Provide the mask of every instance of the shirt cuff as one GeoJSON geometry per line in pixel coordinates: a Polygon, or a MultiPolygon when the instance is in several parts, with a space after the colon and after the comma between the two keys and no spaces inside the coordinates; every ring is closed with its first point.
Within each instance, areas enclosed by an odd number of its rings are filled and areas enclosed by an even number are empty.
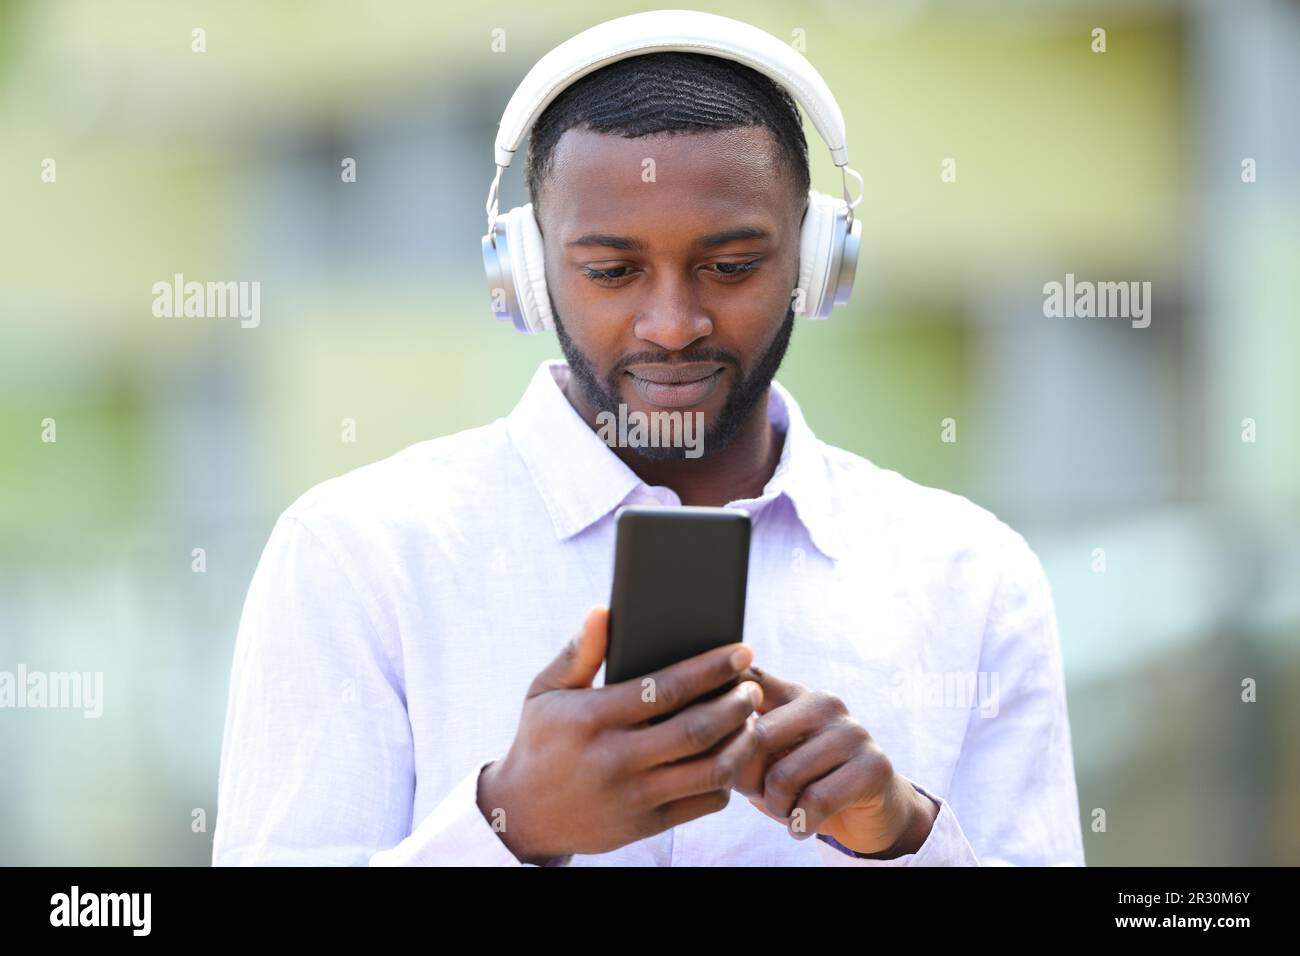
{"type": "Polygon", "coordinates": [[[922,846],[914,852],[891,859],[873,859],[858,854],[826,835],[817,834],[818,850],[826,866],[980,866],[979,861],[949,803],[912,781],[913,788],[938,804],[940,809],[922,846]]]}
{"type": "MultiPolygon", "coordinates": [[[[478,806],[478,782],[482,770],[499,758],[493,758],[481,762],[461,780],[409,836],[392,848],[375,853],[369,861],[372,866],[529,866],[516,858],[493,828],[478,806]]],[[[566,866],[573,860],[571,855],[550,859],[543,866],[566,866]]]]}

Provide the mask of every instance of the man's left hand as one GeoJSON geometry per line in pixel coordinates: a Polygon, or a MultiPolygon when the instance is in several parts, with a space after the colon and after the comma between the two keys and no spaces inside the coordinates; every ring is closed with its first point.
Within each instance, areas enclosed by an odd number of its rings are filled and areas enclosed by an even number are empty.
{"type": "Polygon", "coordinates": [[[781,679],[769,672],[752,666],[741,678],[758,681],[765,692],[756,719],[760,750],[742,772],[735,789],[748,796],[752,804],[771,818],[786,825],[792,837],[802,840],[820,832],[849,849],[885,860],[917,851],[927,838],[940,807],[932,800],[915,789],[908,779],[894,770],[891,762],[864,727],[851,717],[838,696],[781,679]]]}

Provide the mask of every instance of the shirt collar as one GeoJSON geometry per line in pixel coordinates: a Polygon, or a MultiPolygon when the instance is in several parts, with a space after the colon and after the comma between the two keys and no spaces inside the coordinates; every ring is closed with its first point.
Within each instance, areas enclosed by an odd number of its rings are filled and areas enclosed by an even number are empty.
{"type": "MultiPolygon", "coordinates": [[[[552,359],[541,362],[520,401],[507,417],[507,430],[548,510],[557,538],[564,540],[584,530],[618,507],[637,489],[650,490],[581,417],[562,392],[570,371],[564,359],[552,359]]],[[[770,384],[768,418],[786,436],[775,472],[759,497],[732,502],[755,515],[778,496],[789,497],[797,516],[819,550],[832,559],[844,556],[843,535],[834,519],[835,506],[830,468],[821,443],[809,428],[793,396],[775,380],[770,384]]]]}

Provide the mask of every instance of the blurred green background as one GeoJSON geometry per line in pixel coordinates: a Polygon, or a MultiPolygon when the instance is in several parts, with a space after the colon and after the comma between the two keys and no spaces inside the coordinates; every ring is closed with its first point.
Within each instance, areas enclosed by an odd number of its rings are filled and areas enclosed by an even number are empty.
{"type": "MultiPolygon", "coordinates": [[[[104,716],[91,720],[74,710],[0,709],[0,864],[205,864],[210,861],[219,752],[235,631],[247,583],[276,516],[308,486],[421,440],[489,421],[513,408],[539,360],[560,354],[553,336],[525,338],[491,317],[479,250],[496,124],[510,94],[539,55],[586,26],[656,4],[504,3],[455,7],[414,2],[10,2],[0,13],[0,670],[103,671],[104,716]],[[188,279],[261,282],[261,321],[154,317],[152,285],[180,272],[188,279]],[[343,158],[357,160],[357,182],[340,181],[343,158]],[[192,549],[206,550],[206,572],[192,571],[192,549]],[[42,441],[43,420],[56,421],[57,442],[42,441]],[[356,420],[356,441],[342,440],[342,419],[356,420]],[[193,29],[205,30],[206,52],[193,52],[193,29]]],[[[698,5],[802,42],[846,113],[853,166],[866,178],[864,246],[853,303],[828,323],[800,323],[780,375],[821,437],[922,482],[970,496],[1025,534],[1048,568],[1060,617],[1088,864],[1300,864],[1300,314],[1292,291],[1300,270],[1300,5],[1293,2],[710,3],[698,5]],[[1151,281],[1152,323],[1043,317],[1043,285],[1069,274],[1096,281],[1151,281]],[[939,440],[944,418],[957,421],[957,442],[939,440]],[[1241,701],[1244,679],[1258,681],[1257,702],[1241,701]],[[1106,809],[1106,832],[1091,830],[1093,808],[1106,809]],[[1256,160],[1257,182],[1242,182],[1244,158],[1256,160]],[[940,179],[946,158],[956,160],[956,182],[940,179]],[[1106,30],[1106,52],[1092,52],[1096,27],[1106,30]]],[[[809,123],[814,188],[838,194],[839,177],[809,123]]],[[[526,200],[519,168],[505,176],[502,209],[526,200]]]]}

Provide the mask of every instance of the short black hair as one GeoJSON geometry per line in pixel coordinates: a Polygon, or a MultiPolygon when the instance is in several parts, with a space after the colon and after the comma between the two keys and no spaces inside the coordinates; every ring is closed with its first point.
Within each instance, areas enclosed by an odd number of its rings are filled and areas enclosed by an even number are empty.
{"type": "Polygon", "coordinates": [[[645,54],[617,61],[577,80],[550,103],[532,127],[526,173],[528,192],[536,210],[542,185],[551,168],[555,145],[567,130],[577,127],[634,138],[658,133],[720,130],[756,126],[768,127],[776,141],[779,160],[787,167],[798,198],[810,189],[808,149],[798,108],[790,94],[766,75],[735,61],[703,54],[672,51],[645,54]]]}

